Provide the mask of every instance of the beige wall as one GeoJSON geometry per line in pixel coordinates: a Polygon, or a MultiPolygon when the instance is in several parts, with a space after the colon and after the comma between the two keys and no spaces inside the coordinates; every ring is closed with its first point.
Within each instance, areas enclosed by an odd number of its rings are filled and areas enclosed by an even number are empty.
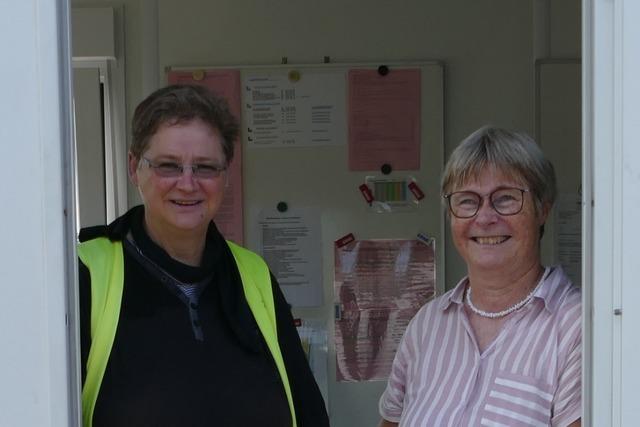
{"type": "MultiPolygon", "coordinates": [[[[437,59],[445,62],[445,152],[449,153],[464,136],[485,123],[523,130],[533,134],[535,129],[534,94],[535,61],[540,50],[534,35],[542,26],[545,56],[579,56],[580,40],[580,0],[558,2],[498,0],[486,1],[452,0],[412,0],[399,2],[362,0],[327,0],[323,2],[280,0],[276,9],[271,2],[237,0],[176,2],[171,0],[159,0],[159,66],[274,64],[286,55],[290,63],[320,62],[326,54],[335,62],[374,62],[437,59]],[[533,15],[536,8],[545,10],[542,16],[533,15]]],[[[450,287],[466,270],[448,238],[446,245],[446,286],[450,287]]],[[[437,183],[428,183],[428,190],[437,191],[437,183]]]]}
{"type": "Polygon", "coordinates": [[[582,0],[563,0],[561,1],[549,1],[550,5],[549,21],[550,57],[566,57],[581,58],[581,6],[582,0]]]}
{"type": "MultiPolygon", "coordinates": [[[[116,52],[125,62],[127,136],[132,111],[141,99],[165,81],[164,68],[171,66],[278,64],[284,55],[291,63],[318,63],[327,55],[334,62],[383,62],[437,59],[445,62],[445,153],[449,153],[462,138],[481,125],[487,123],[523,130],[533,134],[535,130],[535,59],[580,56],[580,10],[581,0],[530,0],[526,1],[500,0],[407,0],[400,2],[377,0],[335,0],[315,1],[281,0],[274,2],[239,0],[181,0],[127,0],[119,1],[75,0],[73,7],[113,6],[116,10],[116,19],[125,32],[115,36],[124,38],[124,52],[116,52]]],[[[446,246],[446,264],[447,288],[464,272],[464,265],[448,240],[446,246]]],[[[140,199],[130,186],[129,203],[134,205],[140,199]]],[[[429,183],[428,190],[437,191],[437,183],[429,183]]]]}
{"type": "MultiPolygon", "coordinates": [[[[73,6],[123,6],[126,72],[127,126],[136,104],[155,87],[164,82],[164,66],[275,64],[285,55],[291,63],[318,63],[326,54],[335,62],[375,62],[436,59],[445,61],[445,152],[449,153],[462,138],[481,125],[487,123],[534,132],[534,62],[539,56],[580,56],[580,0],[530,0],[526,1],[500,0],[408,0],[397,2],[378,0],[337,0],[315,1],[281,0],[274,2],[239,0],[181,0],[135,0],[115,1],[77,0],[73,6]]],[[[465,271],[449,241],[446,250],[446,271],[449,283],[465,271]]],[[[138,200],[134,191],[130,191],[130,204],[138,200]]]]}

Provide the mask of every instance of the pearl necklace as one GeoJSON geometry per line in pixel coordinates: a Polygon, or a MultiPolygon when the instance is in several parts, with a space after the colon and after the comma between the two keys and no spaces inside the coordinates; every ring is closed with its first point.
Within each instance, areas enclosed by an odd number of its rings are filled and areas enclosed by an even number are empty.
{"type": "Polygon", "coordinates": [[[471,298],[472,288],[469,286],[466,293],[466,302],[470,309],[476,314],[482,317],[491,318],[498,318],[503,317],[523,307],[529,303],[532,299],[535,293],[541,285],[546,274],[547,270],[545,270],[543,274],[542,278],[533,290],[522,300],[504,310],[497,312],[489,312],[479,309],[472,304],[471,298]]]}

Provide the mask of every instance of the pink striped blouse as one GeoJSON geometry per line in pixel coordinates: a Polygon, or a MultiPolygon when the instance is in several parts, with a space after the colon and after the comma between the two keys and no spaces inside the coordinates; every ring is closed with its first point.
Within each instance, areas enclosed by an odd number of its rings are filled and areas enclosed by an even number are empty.
{"type": "Polygon", "coordinates": [[[408,326],[394,360],[387,387],[379,402],[380,415],[385,419],[407,427],[428,426],[565,426],[581,417],[581,291],[572,284],[559,266],[547,269],[532,301],[520,310],[510,315],[499,334],[484,352],[480,353],[463,307],[463,294],[467,279],[463,279],[455,288],[421,308],[408,326]]]}

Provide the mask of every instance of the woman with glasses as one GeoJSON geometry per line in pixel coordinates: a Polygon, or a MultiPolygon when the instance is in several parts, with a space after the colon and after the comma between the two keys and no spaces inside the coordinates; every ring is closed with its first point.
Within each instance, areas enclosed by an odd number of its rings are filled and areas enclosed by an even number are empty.
{"type": "Polygon", "coordinates": [[[129,177],[139,192],[143,203],[108,225],[81,230],[79,246],[83,417],[85,426],[329,426],[324,402],[307,363],[287,303],[264,261],[257,255],[223,239],[213,220],[221,204],[239,125],[225,103],[203,87],[178,85],[163,88],[150,95],[136,108],[132,122],[133,138],[129,156],[129,177]]]}
{"type": "Polygon", "coordinates": [[[470,135],[453,152],[445,168],[442,183],[442,192],[448,211],[454,244],[467,266],[467,275],[453,289],[425,305],[416,315],[408,327],[396,355],[386,390],[378,403],[384,426],[579,426],[581,417],[581,293],[570,281],[560,267],[542,267],[540,255],[540,240],[556,195],[555,171],[534,141],[525,135],[501,129],[484,127],[470,135]]]}

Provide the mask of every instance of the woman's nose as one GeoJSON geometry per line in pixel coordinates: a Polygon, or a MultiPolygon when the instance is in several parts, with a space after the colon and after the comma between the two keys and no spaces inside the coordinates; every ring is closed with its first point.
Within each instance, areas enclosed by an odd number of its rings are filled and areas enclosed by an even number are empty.
{"type": "Polygon", "coordinates": [[[177,184],[176,182],[176,187],[183,190],[192,190],[196,185],[192,167],[189,167],[184,168],[182,173],[178,179],[177,184]]]}
{"type": "Polygon", "coordinates": [[[496,222],[498,215],[497,211],[496,211],[491,204],[489,200],[484,200],[480,206],[476,215],[475,221],[481,224],[496,222]]]}

